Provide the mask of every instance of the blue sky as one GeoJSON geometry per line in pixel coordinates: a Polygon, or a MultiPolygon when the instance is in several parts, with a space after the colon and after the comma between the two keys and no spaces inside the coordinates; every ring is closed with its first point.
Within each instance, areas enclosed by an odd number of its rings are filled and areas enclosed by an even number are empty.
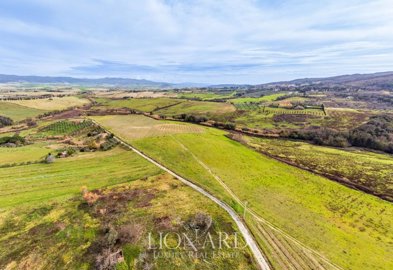
{"type": "Polygon", "coordinates": [[[234,83],[259,83],[305,77],[321,77],[341,74],[374,72],[393,70],[393,0],[313,0],[119,0],[1,0],[0,5],[0,70],[2,74],[67,76],[82,77],[123,77],[173,82],[234,83]]]}

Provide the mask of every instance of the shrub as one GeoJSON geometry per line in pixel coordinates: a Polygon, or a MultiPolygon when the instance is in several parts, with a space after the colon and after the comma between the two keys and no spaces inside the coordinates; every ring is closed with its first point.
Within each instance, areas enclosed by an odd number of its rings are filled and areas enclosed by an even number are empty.
{"type": "Polygon", "coordinates": [[[237,126],[233,123],[226,123],[224,126],[224,128],[230,130],[234,130],[236,127],[237,126]]]}
{"type": "Polygon", "coordinates": [[[4,144],[11,143],[18,145],[21,145],[26,143],[26,140],[22,137],[18,135],[13,135],[15,136],[8,136],[0,138],[0,145],[4,144]]]}
{"type": "Polygon", "coordinates": [[[3,116],[0,116],[0,128],[4,127],[5,126],[9,126],[13,124],[13,120],[11,118],[3,116]]]}

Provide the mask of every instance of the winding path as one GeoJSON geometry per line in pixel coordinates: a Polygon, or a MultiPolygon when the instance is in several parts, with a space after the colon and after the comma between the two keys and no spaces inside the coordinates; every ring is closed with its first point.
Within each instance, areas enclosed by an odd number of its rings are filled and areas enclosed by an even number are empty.
{"type": "MultiPolygon", "coordinates": [[[[186,185],[197,191],[207,197],[213,201],[227,212],[235,222],[254,256],[255,259],[262,270],[270,270],[270,266],[262,253],[259,248],[255,240],[243,221],[231,207],[200,187],[196,185],[190,181],[180,176],[171,170],[157,162],[117,136],[113,137],[121,144],[127,148],[133,151],[148,161],[170,174],[175,177],[186,185]]],[[[102,127],[99,123],[92,119],[91,120],[98,126],[99,126],[109,133],[114,133],[102,127]]]]}

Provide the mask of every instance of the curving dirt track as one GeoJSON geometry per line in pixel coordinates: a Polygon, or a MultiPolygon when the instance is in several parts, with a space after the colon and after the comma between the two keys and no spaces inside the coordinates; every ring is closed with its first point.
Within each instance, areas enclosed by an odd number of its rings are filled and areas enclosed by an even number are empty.
{"type": "MultiPolygon", "coordinates": [[[[233,209],[229,206],[223,202],[200,187],[196,185],[167,168],[162,165],[121,139],[120,137],[114,136],[115,139],[119,141],[119,143],[131,150],[158,167],[172,175],[185,184],[198,192],[202,194],[210,199],[226,211],[231,217],[235,222],[254,256],[255,259],[259,266],[263,270],[269,270],[271,269],[267,261],[258,246],[254,238],[246,226],[243,221],[233,209]]],[[[92,120],[96,125],[101,127],[106,130],[106,129],[96,122],[97,121],[92,120]]],[[[106,131],[110,133],[110,131],[106,131]]]]}

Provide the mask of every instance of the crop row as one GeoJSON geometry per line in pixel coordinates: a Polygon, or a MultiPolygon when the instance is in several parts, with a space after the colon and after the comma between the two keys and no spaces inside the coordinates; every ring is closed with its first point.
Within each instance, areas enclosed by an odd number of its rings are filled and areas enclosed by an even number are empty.
{"type": "Polygon", "coordinates": [[[63,120],[65,121],[60,121],[49,125],[42,130],[48,132],[51,134],[68,134],[75,133],[86,128],[93,126],[93,123],[90,121],[75,122],[69,121],[63,120]]]}

